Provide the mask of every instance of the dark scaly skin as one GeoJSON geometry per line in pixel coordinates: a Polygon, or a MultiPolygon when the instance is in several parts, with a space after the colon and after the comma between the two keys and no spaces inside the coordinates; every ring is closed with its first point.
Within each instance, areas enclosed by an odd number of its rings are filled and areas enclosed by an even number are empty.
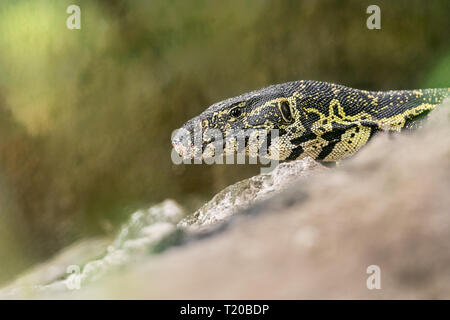
{"type": "MultiPolygon", "coordinates": [[[[252,128],[268,130],[279,129],[279,138],[270,141],[269,157],[278,160],[293,160],[309,156],[316,160],[333,162],[350,156],[359,150],[378,131],[400,131],[407,128],[412,128],[417,119],[421,118],[438,105],[450,94],[450,88],[389,91],[366,91],[324,82],[303,80],[274,85],[219,102],[211,106],[198,116],[186,123],[182,128],[193,133],[194,123],[200,123],[204,133],[212,128],[218,129],[224,134],[231,129],[248,129],[252,128]],[[237,108],[239,112],[230,111],[237,108]]],[[[176,150],[186,156],[186,152],[181,151],[179,139],[175,137],[172,141],[176,150]]]]}

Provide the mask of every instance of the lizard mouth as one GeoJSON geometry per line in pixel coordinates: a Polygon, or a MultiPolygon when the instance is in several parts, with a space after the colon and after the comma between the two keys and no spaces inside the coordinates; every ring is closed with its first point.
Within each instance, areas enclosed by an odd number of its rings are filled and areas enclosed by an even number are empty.
{"type": "Polygon", "coordinates": [[[186,157],[184,156],[189,154],[188,149],[185,145],[174,142],[172,142],[173,147],[177,154],[183,157],[186,157]]]}
{"type": "Polygon", "coordinates": [[[191,131],[184,128],[182,128],[175,131],[175,133],[172,138],[172,144],[175,151],[180,156],[184,159],[191,159],[196,158],[201,159],[205,158],[205,152],[208,148],[209,145],[218,143],[214,137],[207,139],[203,139],[203,132],[197,133],[196,132],[192,133],[191,131]],[[194,135],[198,134],[198,136],[194,135]]]}
{"type": "Polygon", "coordinates": [[[193,138],[190,131],[183,128],[178,130],[177,134],[172,139],[172,144],[176,153],[184,159],[202,159],[215,158],[223,156],[230,156],[234,154],[243,154],[256,157],[263,151],[267,151],[267,149],[271,144],[271,134],[266,133],[261,140],[255,140],[251,138],[250,132],[256,132],[244,130],[220,137],[214,136],[202,139],[197,139],[193,138]],[[265,143],[263,148],[263,142],[265,143]]]}
{"type": "Polygon", "coordinates": [[[190,141],[189,135],[190,135],[189,131],[183,128],[181,128],[176,130],[172,136],[172,140],[171,138],[172,145],[177,154],[183,157],[183,158],[188,157],[192,148],[192,145],[190,141]]]}
{"type": "Polygon", "coordinates": [[[172,144],[174,149],[176,153],[184,159],[190,159],[201,156],[201,150],[200,150],[190,143],[181,143],[176,141],[172,141],[172,144]]]}
{"type": "Polygon", "coordinates": [[[182,142],[178,140],[172,140],[172,144],[174,149],[178,155],[185,159],[191,159],[195,158],[202,159],[220,156],[223,155],[224,151],[226,147],[226,139],[218,140],[214,138],[204,141],[198,146],[194,144],[188,140],[182,142]],[[219,151],[221,148],[221,152],[219,151]]]}

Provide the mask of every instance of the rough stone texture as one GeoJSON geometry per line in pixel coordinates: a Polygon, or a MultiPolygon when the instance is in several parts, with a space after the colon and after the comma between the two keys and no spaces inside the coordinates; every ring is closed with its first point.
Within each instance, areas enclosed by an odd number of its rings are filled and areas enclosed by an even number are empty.
{"type": "Polygon", "coordinates": [[[37,265],[20,276],[17,279],[0,290],[0,298],[3,296],[9,296],[19,294],[26,295],[29,291],[42,285],[57,282],[67,276],[67,268],[75,263],[83,265],[102,256],[111,242],[111,239],[103,238],[97,239],[88,239],[79,241],[66,248],[60,253],[47,262],[37,265]]]}
{"type": "MultiPolygon", "coordinates": [[[[282,166],[270,177],[260,177],[228,188],[209,203],[211,212],[217,212],[217,204],[229,211],[225,195],[229,193],[240,198],[239,206],[248,202],[247,209],[241,210],[226,222],[215,222],[228,227],[210,231],[206,235],[164,251],[158,255],[141,255],[139,260],[129,259],[125,268],[108,275],[98,281],[86,283],[81,290],[60,292],[46,290],[35,297],[44,298],[112,298],[231,299],[364,298],[372,299],[385,298],[450,298],[450,103],[448,102],[432,114],[425,127],[416,132],[394,135],[380,135],[354,157],[337,168],[294,181],[283,191],[253,204],[253,198],[244,194],[259,195],[257,180],[275,181],[275,173],[281,181],[304,163],[282,166]],[[366,286],[368,275],[366,271],[371,264],[381,267],[381,290],[368,290],[366,286]]],[[[206,211],[202,215],[197,214],[198,224],[211,222],[206,211]]],[[[227,215],[216,217],[217,221],[234,213],[230,210],[227,215]]],[[[259,184],[271,188],[276,183],[259,184]]],[[[234,198],[228,203],[239,203],[234,198]]]]}
{"type": "Polygon", "coordinates": [[[269,198],[285,190],[291,186],[293,182],[301,178],[307,178],[319,172],[325,171],[327,168],[321,165],[310,158],[307,158],[301,161],[295,161],[282,163],[271,172],[266,174],[261,174],[245,180],[236,183],[226,188],[220,192],[193,214],[180,221],[179,226],[197,230],[224,220],[235,214],[248,208],[252,205],[258,202],[269,198]]]}
{"type": "Polygon", "coordinates": [[[166,200],[161,203],[151,207],[147,210],[140,210],[131,215],[129,222],[122,227],[117,237],[111,244],[111,240],[87,240],[79,244],[71,246],[45,264],[36,267],[31,271],[20,277],[10,285],[0,290],[0,298],[34,298],[42,295],[59,293],[100,279],[109,273],[121,267],[127,266],[145,256],[160,246],[165,240],[177,237],[176,225],[184,215],[183,209],[173,200],[166,200]],[[68,266],[74,266],[79,272],[68,273],[68,266]]]}

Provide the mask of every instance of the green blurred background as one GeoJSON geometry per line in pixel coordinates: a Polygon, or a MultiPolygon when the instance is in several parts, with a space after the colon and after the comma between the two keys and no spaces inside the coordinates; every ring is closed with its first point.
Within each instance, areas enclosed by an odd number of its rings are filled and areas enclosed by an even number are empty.
{"type": "Polygon", "coordinates": [[[257,173],[259,167],[246,165],[172,165],[170,137],[172,131],[213,103],[228,97],[275,83],[303,79],[323,80],[360,88],[376,90],[450,86],[450,1],[295,1],[261,0],[218,1],[212,0],[94,1],[58,0],[0,0],[0,282],[4,282],[31,265],[48,257],[75,240],[88,236],[110,234],[135,210],[170,197],[175,199],[189,210],[194,210],[215,193],[229,184],[257,173]],[[68,30],[66,9],[71,3],[81,6],[81,30],[68,30]],[[366,9],[371,3],[381,6],[381,30],[368,30],[366,9]]]}

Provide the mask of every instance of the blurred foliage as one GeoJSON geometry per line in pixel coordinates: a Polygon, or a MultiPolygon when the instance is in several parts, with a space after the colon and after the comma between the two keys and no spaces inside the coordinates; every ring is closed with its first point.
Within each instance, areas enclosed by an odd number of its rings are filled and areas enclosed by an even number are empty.
{"type": "Polygon", "coordinates": [[[312,79],[335,82],[355,87],[376,90],[421,87],[425,85],[445,87],[450,85],[449,1],[296,1],[256,0],[225,1],[211,0],[99,1],[53,0],[2,0],[0,6],[0,169],[2,179],[0,229],[0,261],[11,261],[7,270],[0,268],[0,280],[17,272],[29,263],[44,258],[79,237],[111,231],[136,208],[171,197],[192,209],[230,183],[257,173],[257,166],[210,166],[206,165],[174,166],[170,159],[170,136],[172,131],[213,103],[225,98],[275,83],[301,79],[312,79]],[[382,30],[366,29],[366,7],[371,4],[379,4],[382,15],[382,30]],[[81,6],[82,30],[66,29],[66,9],[71,3],[81,6]],[[15,260],[3,254],[10,251],[17,252],[15,260]]]}
{"type": "Polygon", "coordinates": [[[445,88],[450,86],[450,53],[448,53],[440,59],[438,59],[438,63],[434,66],[429,74],[425,83],[424,87],[436,88],[437,87],[445,88]]]}

